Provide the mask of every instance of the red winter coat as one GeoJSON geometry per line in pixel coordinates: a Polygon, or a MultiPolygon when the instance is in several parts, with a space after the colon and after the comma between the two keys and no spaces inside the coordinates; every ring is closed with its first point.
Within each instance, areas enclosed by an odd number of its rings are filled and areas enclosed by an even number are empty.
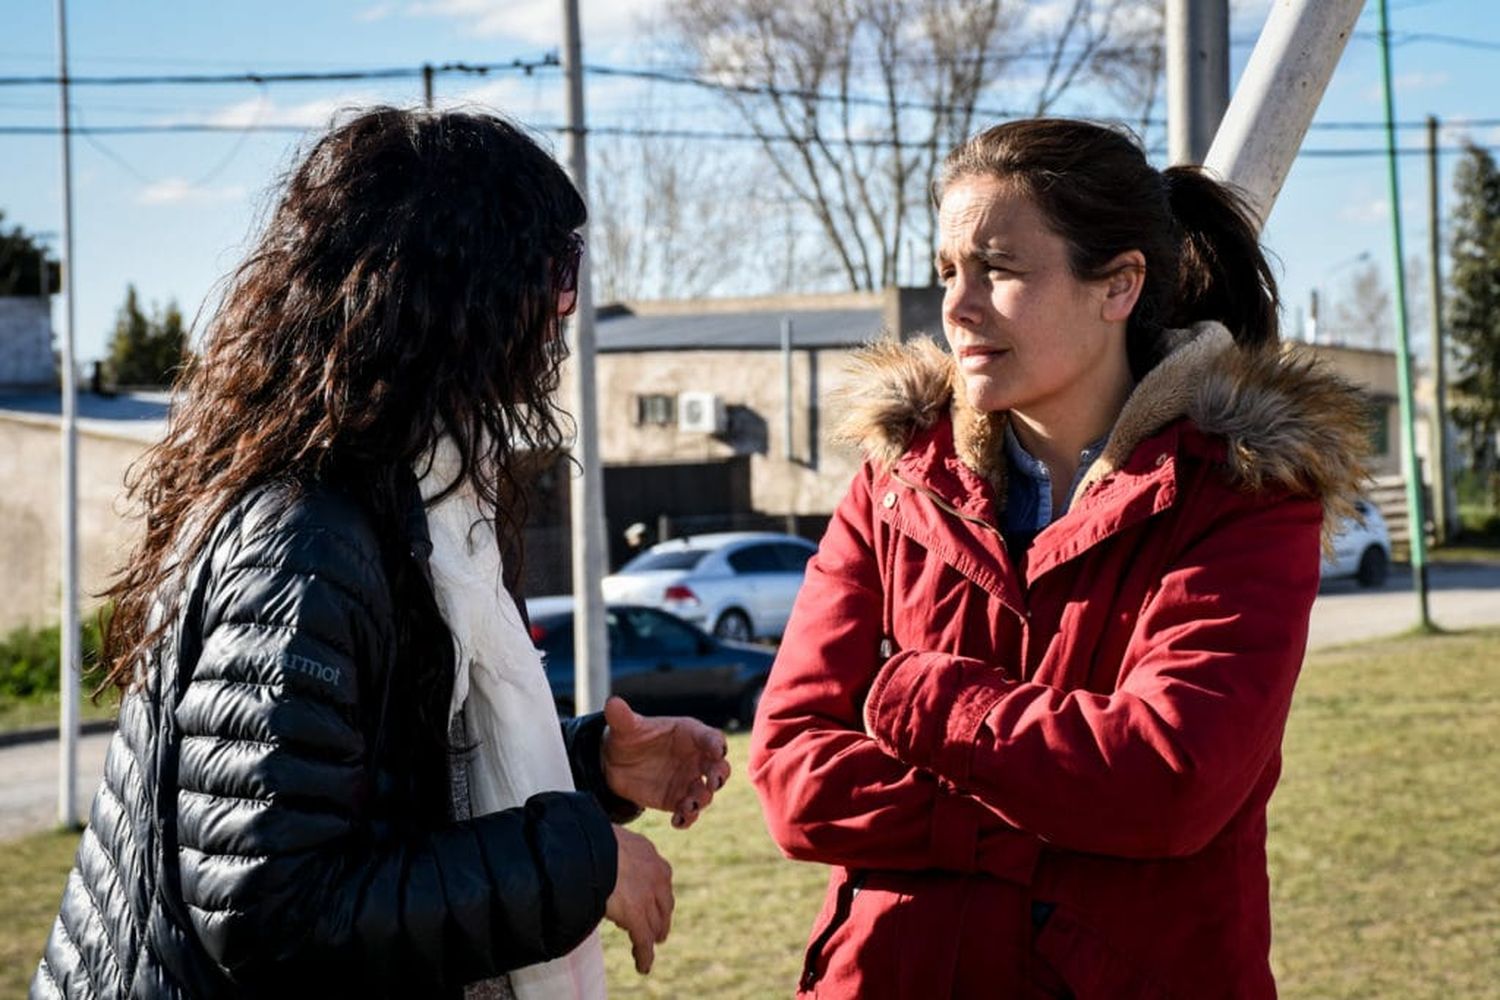
{"type": "Polygon", "coordinates": [[[789,857],[834,865],[826,900],[814,923],[799,991],[822,997],[1272,997],[1265,808],[1280,772],[1280,744],[1318,582],[1320,525],[1347,510],[1361,477],[1366,403],[1343,382],[1281,354],[1242,354],[1218,324],[1204,324],[1138,386],[1066,514],[1039,534],[1019,570],[997,531],[997,498],[1004,497],[1003,414],[977,415],[952,390],[952,361],[931,343],[874,348],[866,358],[855,428],[868,456],[813,559],[755,720],[750,769],[772,836],[789,857]]]}

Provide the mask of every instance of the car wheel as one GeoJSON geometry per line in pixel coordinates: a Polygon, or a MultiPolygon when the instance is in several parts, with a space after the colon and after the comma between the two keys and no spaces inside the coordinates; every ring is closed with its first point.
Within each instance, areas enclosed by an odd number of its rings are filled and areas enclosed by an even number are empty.
{"type": "Polygon", "coordinates": [[[723,613],[716,622],[713,629],[713,633],[717,638],[742,642],[747,642],[751,640],[753,635],[750,621],[744,612],[732,609],[723,613]]]}
{"type": "Polygon", "coordinates": [[[1371,588],[1378,587],[1384,584],[1388,576],[1389,568],[1389,560],[1384,550],[1378,546],[1372,545],[1362,554],[1356,575],[1357,581],[1362,587],[1371,588]]]}
{"type": "Polygon", "coordinates": [[[745,692],[741,698],[738,713],[738,722],[743,729],[748,731],[752,726],[765,686],[765,682],[761,681],[756,683],[745,692]]]}

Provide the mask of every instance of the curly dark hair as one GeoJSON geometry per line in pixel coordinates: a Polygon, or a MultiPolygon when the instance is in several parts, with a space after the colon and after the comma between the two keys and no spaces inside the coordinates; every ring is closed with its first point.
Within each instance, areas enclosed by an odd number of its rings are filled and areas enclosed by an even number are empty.
{"type": "Polygon", "coordinates": [[[397,476],[428,456],[441,433],[451,437],[461,457],[460,474],[443,496],[467,478],[494,519],[499,543],[509,557],[519,555],[531,456],[557,454],[564,436],[554,398],[566,349],[557,306],[576,281],[585,203],[554,160],[517,126],[491,114],[375,108],[362,111],[322,136],[294,169],[256,247],[228,279],[222,303],[209,322],[200,353],[179,377],[165,436],[130,470],[129,497],[144,511],[145,534],[105,594],[114,601],[103,648],[110,682],[125,689],[137,680],[135,665],[165,627],[147,624],[151,605],[201,552],[216,521],[248,491],[272,480],[305,485],[332,474],[369,498],[378,527],[399,528],[397,476]]]}

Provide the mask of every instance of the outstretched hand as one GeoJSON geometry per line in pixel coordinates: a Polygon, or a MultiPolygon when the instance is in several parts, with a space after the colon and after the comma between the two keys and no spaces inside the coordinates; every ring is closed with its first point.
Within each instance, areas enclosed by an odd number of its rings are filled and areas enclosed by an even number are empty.
{"type": "Polygon", "coordinates": [[[607,700],[604,710],[606,724],[602,752],[604,774],[610,791],[641,806],[673,813],[672,825],[683,830],[692,825],[730,775],[726,740],[720,731],[689,717],[654,717],[638,715],[623,699],[616,696],[607,700]]]}

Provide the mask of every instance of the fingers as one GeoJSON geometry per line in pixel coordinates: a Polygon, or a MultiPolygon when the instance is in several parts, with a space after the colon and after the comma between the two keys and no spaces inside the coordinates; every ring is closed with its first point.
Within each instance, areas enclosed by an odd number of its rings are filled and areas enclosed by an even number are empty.
{"type": "Polygon", "coordinates": [[[679,829],[686,829],[694,823],[703,810],[713,801],[714,793],[712,785],[706,777],[699,777],[691,782],[690,786],[675,804],[672,825],[679,829]]]}
{"type": "Polygon", "coordinates": [[[642,975],[649,974],[654,961],[654,944],[649,935],[632,931],[630,935],[632,944],[632,954],[636,971],[642,975]]]}
{"type": "Polygon", "coordinates": [[[632,954],[637,972],[643,975],[649,973],[654,963],[655,945],[665,942],[670,932],[673,913],[675,909],[675,897],[671,881],[671,867],[664,859],[660,859],[660,868],[656,885],[650,897],[642,906],[641,920],[632,922],[630,933],[632,944],[632,954]]]}
{"type": "Polygon", "coordinates": [[[631,732],[639,725],[641,717],[632,709],[624,699],[616,695],[608,698],[604,707],[604,713],[606,725],[621,735],[625,735],[631,732]]]}
{"type": "Polygon", "coordinates": [[[657,943],[662,943],[666,941],[670,932],[675,905],[675,895],[670,882],[665,885],[664,891],[658,894],[655,901],[657,909],[657,943]]]}
{"type": "Polygon", "coordinates": [[[715,791],[723,787],[731,774],[731,767],[727,759],[722,758],[711,763],[708,767],[705,774],[705,783],[709,789],[715,791]]]}

